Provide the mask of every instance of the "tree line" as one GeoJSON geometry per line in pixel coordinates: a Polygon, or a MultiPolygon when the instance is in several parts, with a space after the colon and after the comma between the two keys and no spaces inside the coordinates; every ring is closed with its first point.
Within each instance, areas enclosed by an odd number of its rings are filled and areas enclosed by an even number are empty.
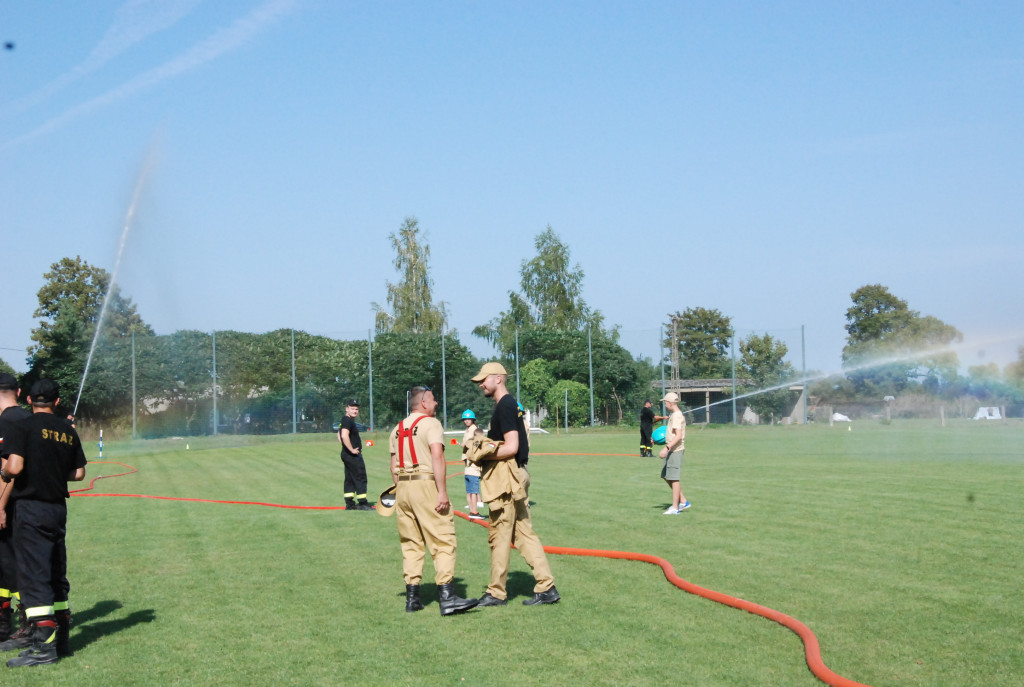
{"type": "MultiPolygon", "coordinates": [[[[44,277],[23,387],[44,376],[58,380],[69,405],[80,383],[97,326],[102,327],[78,408],[79,418],[100,423],[126,423],[134,407],[146,435],[206,433],[215,420],[222,431],[290,431],[293,419],[292,347],[294,337],[294,396],[302,429],[328,431],[347,398],[369,399],[372,382],[375,417],[379,423],[393,423],[405,414],[405,390],[416,382],[446,390],[450,417],[482,403],[479,391],[468,381],[481,362],[446,325],[446,303],[434,300],[429,246],[416,218],[408,217],[390,237],[398,280],[386,283],[385,304],[376,304],[374,341],[341,341],[289,329],[265,333],[180,331],[157,336],[104,270],[75,257],[54,263],[44,277]],[[212,416],[214,374],[216,378],[217,420],[212,416]],[[102,303],[109,290],[105,317],[99,322],[102,303]]],[[[588,424],[592,382],[595,420],[604,423],[634,422],[643,400],[653,397],[664,366],[668,379],[728,379],[735,369],[746,391],[772,389],[743,400],[764,419],[779,418],[794,401],[786,385],[800,376],[787,358],[788,346],[765,332],[736,340],[731,319],[717,310],[691,306],[668,314],[662,326],[664,361],[635,357],[620,345],[618,326],[607,326],[601,313],[583,299],[584,272],[550,225],[534,238],[535,256],[521,262],[519,289],[510,291],[507,307],[471,333],[491,343],[508,370],[518,368],[519,401],[552,423],[588,424]]],[[[982,401],[1024,402],[1024,357],[1001,371],[994,365],[971,367],[966,377],[959,374],[959,360],[948,348],[963,338],[958,330],[936,318],[918,313],[880,284],[857,288],[846,314],[847,344],[843,351],[844,374],[815,382],[811,397],[823,403],[877,399],[911,392],[951,398],[970,394],[982,401]]]]}

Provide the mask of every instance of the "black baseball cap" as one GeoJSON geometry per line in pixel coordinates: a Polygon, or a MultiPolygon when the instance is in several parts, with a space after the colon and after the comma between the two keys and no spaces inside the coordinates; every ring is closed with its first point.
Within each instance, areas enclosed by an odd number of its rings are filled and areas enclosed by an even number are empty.
{"type": "Polygon", "coordinates": [[[41,402],[56,402],[59,397],[59,387],[57,383],[50,379],[41,379],[34,383],[30,390],[29,395],[34,403],[41,402]]]}
{"type": "Polygon", "coordinates": [[[360,405],[357,399],[351,399],[346,403],[346,407],[359,407],[360,405]]]}
{"type": "Polygon", "coordinates": [[[0,373],[0,390],[17,391],[19,388],[19,384],[14,374],[6,373],[0,373]]]}

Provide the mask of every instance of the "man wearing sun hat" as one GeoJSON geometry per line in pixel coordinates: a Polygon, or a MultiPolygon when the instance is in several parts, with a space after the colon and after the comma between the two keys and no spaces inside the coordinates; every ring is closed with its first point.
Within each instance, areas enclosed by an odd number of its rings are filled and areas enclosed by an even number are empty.
{"type": "Polygon", "coordinates": [[[674,392],[668,392],[662,400],[669,412],[665,445],[661,450],[659,456],[663,461],[661,476],[672,489],[672,505],[662,514],[669,515],[678,515],[692,506],[682,493],[680,485],[680,476],[684,451],[685,429],[685,419],[683,413],[679,407],[679,395],[674,392]]]}
{"type": "Polygon", "coordinates": [[[502,442],[495,452],[482,461],[481,496],[489,506],[491,562],[490,582],[485,593],[480,599],[479,607],[507,605],[506,584],[510,558],[510,548],[513,542],[531,568],[536,581],[532,598],[524,600],[523,605],[556,604],[560,599],[543,547],[532,527],[526,487],[530,478],[525,468],[529,457],[529,445],[524,422],[515,398],[509,393],[506,385],[508,374],[500,363],[488,362],[472,380],[485,394],[496,402],[487,437],[493,442],[502,442]]]}

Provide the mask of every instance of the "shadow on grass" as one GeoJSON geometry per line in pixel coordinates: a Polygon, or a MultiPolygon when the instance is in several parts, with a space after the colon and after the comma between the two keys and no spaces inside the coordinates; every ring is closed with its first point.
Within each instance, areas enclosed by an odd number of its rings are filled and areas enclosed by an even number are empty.
{"type": "Polygon", "coordinates": [[[72,634],[70,641],[72,651],[76,652],[105,636],[114,634],[140,624],[154,622],[156,618],[155,610],[149,609],[137,611],[123,618],[112,620],[100,621],[123,607],[121,602],[114,600],[100,601],[91,608],[73,614],[72,634]]]}

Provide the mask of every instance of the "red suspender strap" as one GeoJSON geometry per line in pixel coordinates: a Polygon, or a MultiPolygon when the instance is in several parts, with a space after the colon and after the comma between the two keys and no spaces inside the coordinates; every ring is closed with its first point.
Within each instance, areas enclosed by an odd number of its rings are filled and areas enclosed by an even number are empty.
{"type": "Polygon", "coordinates": [[[413,467],[417,467],[418,463],[413,441],[413,430],[420,420],[428,416],[422,415],[412,423],[407,430],[404,426],[404,421],[400,422],[399,426],[398,449],[398,459],[399,467],[404,468],[404,446],[406,437],[409,443],[410,456],[413,467]]]}

